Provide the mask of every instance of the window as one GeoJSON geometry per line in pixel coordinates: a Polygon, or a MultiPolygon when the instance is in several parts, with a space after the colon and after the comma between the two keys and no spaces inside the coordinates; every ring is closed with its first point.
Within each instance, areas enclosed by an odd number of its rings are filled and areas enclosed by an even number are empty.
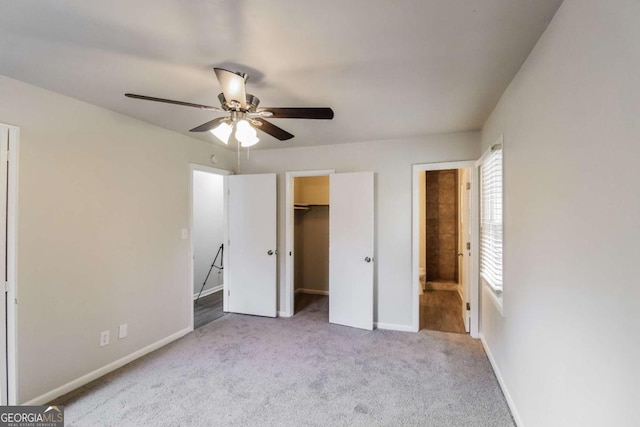
{"type": "Polygon", "coordinates": [[[503,253],[502,249],[503,239],[503,218],[502,214],[503,190],[503,181],[502,172],[503,168],[502,157],[502,144],[495,144],[481,162],[480,167],[480,273],[482,277],[491,288],[498,293],[502,292],[503,283],[502,278],[502,269],[503,253]]]}

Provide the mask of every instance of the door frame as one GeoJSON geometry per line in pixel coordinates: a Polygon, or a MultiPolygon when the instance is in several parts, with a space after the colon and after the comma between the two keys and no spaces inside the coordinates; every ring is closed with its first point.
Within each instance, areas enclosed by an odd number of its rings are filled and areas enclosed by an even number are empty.
{"type": "MultiPolygon", "coordinates": [[[[194,305],[193,301],[194,261],[193,221],[193,197],[193,179],[195,171],[210,173],[223,176],[234,175],[233,171],[211,167],[193,163],[189,163],[189,227],[188,231],[189,247],[189,268],[188,295],[190,319],[189,324],[190,331],[194,331],[194,305]]],[[[228,203],[227,199],[228,195],[228,184],[226,179],[224,179],[223,188],[223,227],[224,233],[223,242],[228,241],[228,229],[227,225],[228,217],[228,203]]],[[[228,302],[226,297],[228,280],[227,279],[227,270],[223,268],[223,311],[227,311],[227,306],[228,302]]],[[[223,266],[228,265],[227,261],[228,251],[223,250],[223,266]]]]}
{"type": "Polygon", "coordinates": [[[320,170],[290,171],[285,173],[285,305],[284,309],[278,312],[279,317],[291,317],[294,313],[294,256],[293,252],[294,230],[294,178],[298,177],[327,176],[335,173],[334,169],[328,170],[320,170]]]}
{"type": "Polygon", "coordinates": [[[470,322],[470,335],[474,338],[479,338],[479,307],[478,244],[479,229],[478,192],[478,173],[474,160],[464,161],[416,164],[412,165],[412,297],[412,327],[415,332],[419,332],[420,311],[419,284],[419,224],[420,218],[419,203],[420,199],[419,190],[419,173],[425,171],[431,171],[467,168],[471,170],[471,203],[470,207],[471,235],[471,248],[469,284],[470,322]]]}
{"type": "Polygon", "coordinates": [[[18,405],[18,369],[17,318],[18,304],[17,306],[18,290],[17,255],[18,187],[19,149],[20,129],[16,126],[0,123],[0,127],[8,129],[9,145],[7,179],[7,237],[7,312],[6,317],[7,338],[6,342],[7,346],[7,384],[8,392],[7,397],[8,405],[18,405]]]}

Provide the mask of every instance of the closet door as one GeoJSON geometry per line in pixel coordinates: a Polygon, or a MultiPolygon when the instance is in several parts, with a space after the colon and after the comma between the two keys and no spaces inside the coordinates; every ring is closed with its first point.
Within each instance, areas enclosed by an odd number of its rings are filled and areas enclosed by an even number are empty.
{"type": "Polygon", "coordinates": [[[264,174],[262,175],[236,175],[227,177],[228,193],[228,243],[225,249],[228,250],[227,265],[227,290],[228,308],[230,312],[272,317],[276,317],[276,267],[277,263],[276,244],[276,174],[264,174]]]}
{"type": "Polygon", "coordinates": [[[330,290],[329,321],[332,323],[369,330],[373,330],[373,289],[374,215],[374,172],[330,174],[330,201],[329,286],[330,290]]]}

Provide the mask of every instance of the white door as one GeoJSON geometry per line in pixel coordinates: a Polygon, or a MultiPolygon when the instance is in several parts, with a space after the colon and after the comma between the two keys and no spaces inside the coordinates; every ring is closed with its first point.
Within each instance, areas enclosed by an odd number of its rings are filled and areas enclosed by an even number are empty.
{"type": "MultiPolygon", "coordinates": [[[[8,128],[0,126],[0,279],[1,283],[7,283],[7,267],[6,263],[7,233],[6,223],[7,215],[7,202],[8,154],[9,132],[8,128]]],[[[0,405],[8,405],[7,345],[7,293],[6,288],[3,284],[2,288],[0,302],[0,344],[0,405]]]]}
{"type": "Polygon", "coordinates": [[[329,322],[337,324],[371,330],[373,329],[373,295],[374,209],[374,172],[330,174],[330,187],[329,278],[329,322]]]}
{"type": "Polygon", "coordinates": [[[237,175],[227,177],[228,187],[228,251],[227,266],[228,272],[228,310],[231,312],[272,317],[276,317],[276,267],[277,263],[276,226],[276,174],[263,174],[261,175],[237,175]]]}
{"type": "Polygon", "coordinates": [[[463,298],[462,301],[462,314],[466,332],[470,332],[470,312],[467,308],[467,305],[470,300],[470,241],[471,243],[470,200],[471,195],[470,174],[470,169],[460,169],[459,180],[459,208],[458,212],[459,218],[458,232],[459,240],[458,246],[459,276],[459,283],[462,289],[463,298]]]}

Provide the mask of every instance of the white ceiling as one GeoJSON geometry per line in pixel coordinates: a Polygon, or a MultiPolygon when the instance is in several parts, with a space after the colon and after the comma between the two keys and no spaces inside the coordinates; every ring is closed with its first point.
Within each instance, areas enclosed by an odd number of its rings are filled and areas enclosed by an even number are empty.
{"type": "Polygon", "coordinates": [[[220,92],[212,67],[216,65],[250,74],[247,90],[261,99],[261,106],[285,107],[330,106],[336,111],[334,121],[275,119],[271,121],[297,136],[283,143],[261,132],[259,148],[317,145],[411,137],[433,133],[479,130],[503,92],[559,7],[561,0],[328,0],[317,1],[277,0],[266,1],[196,0],[91,0],[0,0],[0,74],[14,78],[222,146],[211,134],[189,134],[188,130],[220,115],[201,110],[124,98],[123,93],[128,92],[218,106],[216,95],[220,92]]]}

